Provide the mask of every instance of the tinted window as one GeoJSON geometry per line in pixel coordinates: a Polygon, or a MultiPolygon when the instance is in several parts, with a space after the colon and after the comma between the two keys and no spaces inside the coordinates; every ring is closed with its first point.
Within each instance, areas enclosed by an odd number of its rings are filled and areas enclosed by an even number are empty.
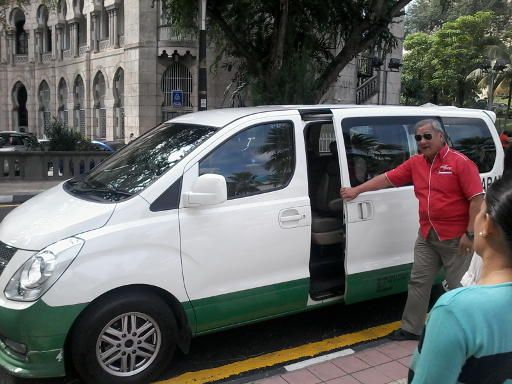
{"type": "Polygon", "coordinates": [[[12,135],[9,139],[9,144],[15,146],[20,146],[24,145],[22,138],[19,136],[12,135]]]}
{"type": "Polygon", "coordinates": [[[237,198],[275,190],[282,188],[288,184],[292,176],[295,164],[295,157],[293,133],[293,124],[289,122],[280,122],[255,126],[238,133],[216,149],[200,162],[199,169],[200,175],[209,173],[220,174],[226,178],[229,199],[237,198]]]}
{"type": "Polygon", "coordinates": [[[372,117],[370,118],[352,118],[344,119],[342,123],[344,140],[346,150],[351,186],[356,186],[378,175],[394,168],[406,160],[411,156],[410,148],[416,148],[413,137],[414,133],[414,125],[424,117],[372,117]]]}
{"type": "Polygon", "coordinates": [[[496,157],[496,148],[490,132],[484,121],[479,119],[463,118],[443,118],[444,127],[450,139],[452,147],[458,151],[464,154],[469,158],[476,163],[481,173],[490,171],[494,165],[496,157]]]}

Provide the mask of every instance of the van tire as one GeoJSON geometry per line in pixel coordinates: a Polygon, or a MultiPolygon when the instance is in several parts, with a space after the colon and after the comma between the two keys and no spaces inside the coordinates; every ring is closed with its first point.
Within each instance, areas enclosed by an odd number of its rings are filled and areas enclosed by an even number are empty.
{"type": "Polygon", "coordinates": [[[164,300],[158,296],[149,292],[128,290],[104,297],[97,302],[88,307],[76,325],[71,340],[71,360],[80,378],[84,383],[99,384],[145,384],[154,381],[172,358],[176,347],[177,333],[176,321],[172,311],[164,300]],[[111,363],[107,360],[115,356],[120,356],[111,363]],[[137,333],[142,327],[146,328],[138,335],[137,333]],[[109,349],[115,349],[114,353],[109,354],[109,349]],[[109,341],[100,341],[101,336],[109,341]],[[100,359],[102,353],[107,357],[100,359]],[[135,321],[135,328],[130,324],[135,321]],[[122,366],[123,360],[127,366],[122,366]]]}

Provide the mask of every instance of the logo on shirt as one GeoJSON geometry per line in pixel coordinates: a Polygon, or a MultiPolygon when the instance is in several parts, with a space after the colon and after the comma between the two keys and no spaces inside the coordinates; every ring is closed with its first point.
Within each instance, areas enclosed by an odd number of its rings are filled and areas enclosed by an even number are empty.
{"type": "Polygon", "coordinates": [[[441,165],[438,172],[440,174],[452,174],[452,167],[449,165],[441,165]]]}

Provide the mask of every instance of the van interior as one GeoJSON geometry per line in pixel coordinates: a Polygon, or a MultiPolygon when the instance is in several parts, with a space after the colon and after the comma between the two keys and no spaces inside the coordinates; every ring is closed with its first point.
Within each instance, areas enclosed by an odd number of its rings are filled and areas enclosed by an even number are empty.
{"type": "Polygon", "coordinates": [[[312,213],[312,227],[309,269],[310,273],[310,297],[314,300],[322,300],[343,295],[345,287],[345,272],[344,268],[345,250],[345,226],[343,218],[343,204],[339,194],[341,179],[338,152],[332,122],[329,118],[329,120],[315,121],[307,124],[304,132],[307,151],[307,161],[309,194],[312,213]]]}

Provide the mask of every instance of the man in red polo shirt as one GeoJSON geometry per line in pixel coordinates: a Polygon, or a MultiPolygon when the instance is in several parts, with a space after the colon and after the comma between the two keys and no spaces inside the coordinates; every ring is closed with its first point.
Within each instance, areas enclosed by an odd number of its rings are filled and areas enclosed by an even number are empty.
{"type": "Polygon", "coordinates": [[[438,270],[443,266],[446,272],[446,280],[450,289],[459,287],[461,278],[467,269],[473,252],[473,224],[483,199],[483,190],[478,170],[475,164],[465,156],[447,146],[441,124],[434,118],[418,122],[415,127],[415,136],[420,154],[413,156],[393,170],[377,176],[367,182],[353,188],[341,188],[340,196],[347,201],[354,199],[361,193],[389,187],[396,187],[413,184],[415,194],[419,201],[420,230],[414,248],[414,259],[408,289],[408,296],[402,319],[401,329],[392,333],[389,337],[394,340],[418,339],[423,329],[429,302],[431,288],[438,270]]]}

